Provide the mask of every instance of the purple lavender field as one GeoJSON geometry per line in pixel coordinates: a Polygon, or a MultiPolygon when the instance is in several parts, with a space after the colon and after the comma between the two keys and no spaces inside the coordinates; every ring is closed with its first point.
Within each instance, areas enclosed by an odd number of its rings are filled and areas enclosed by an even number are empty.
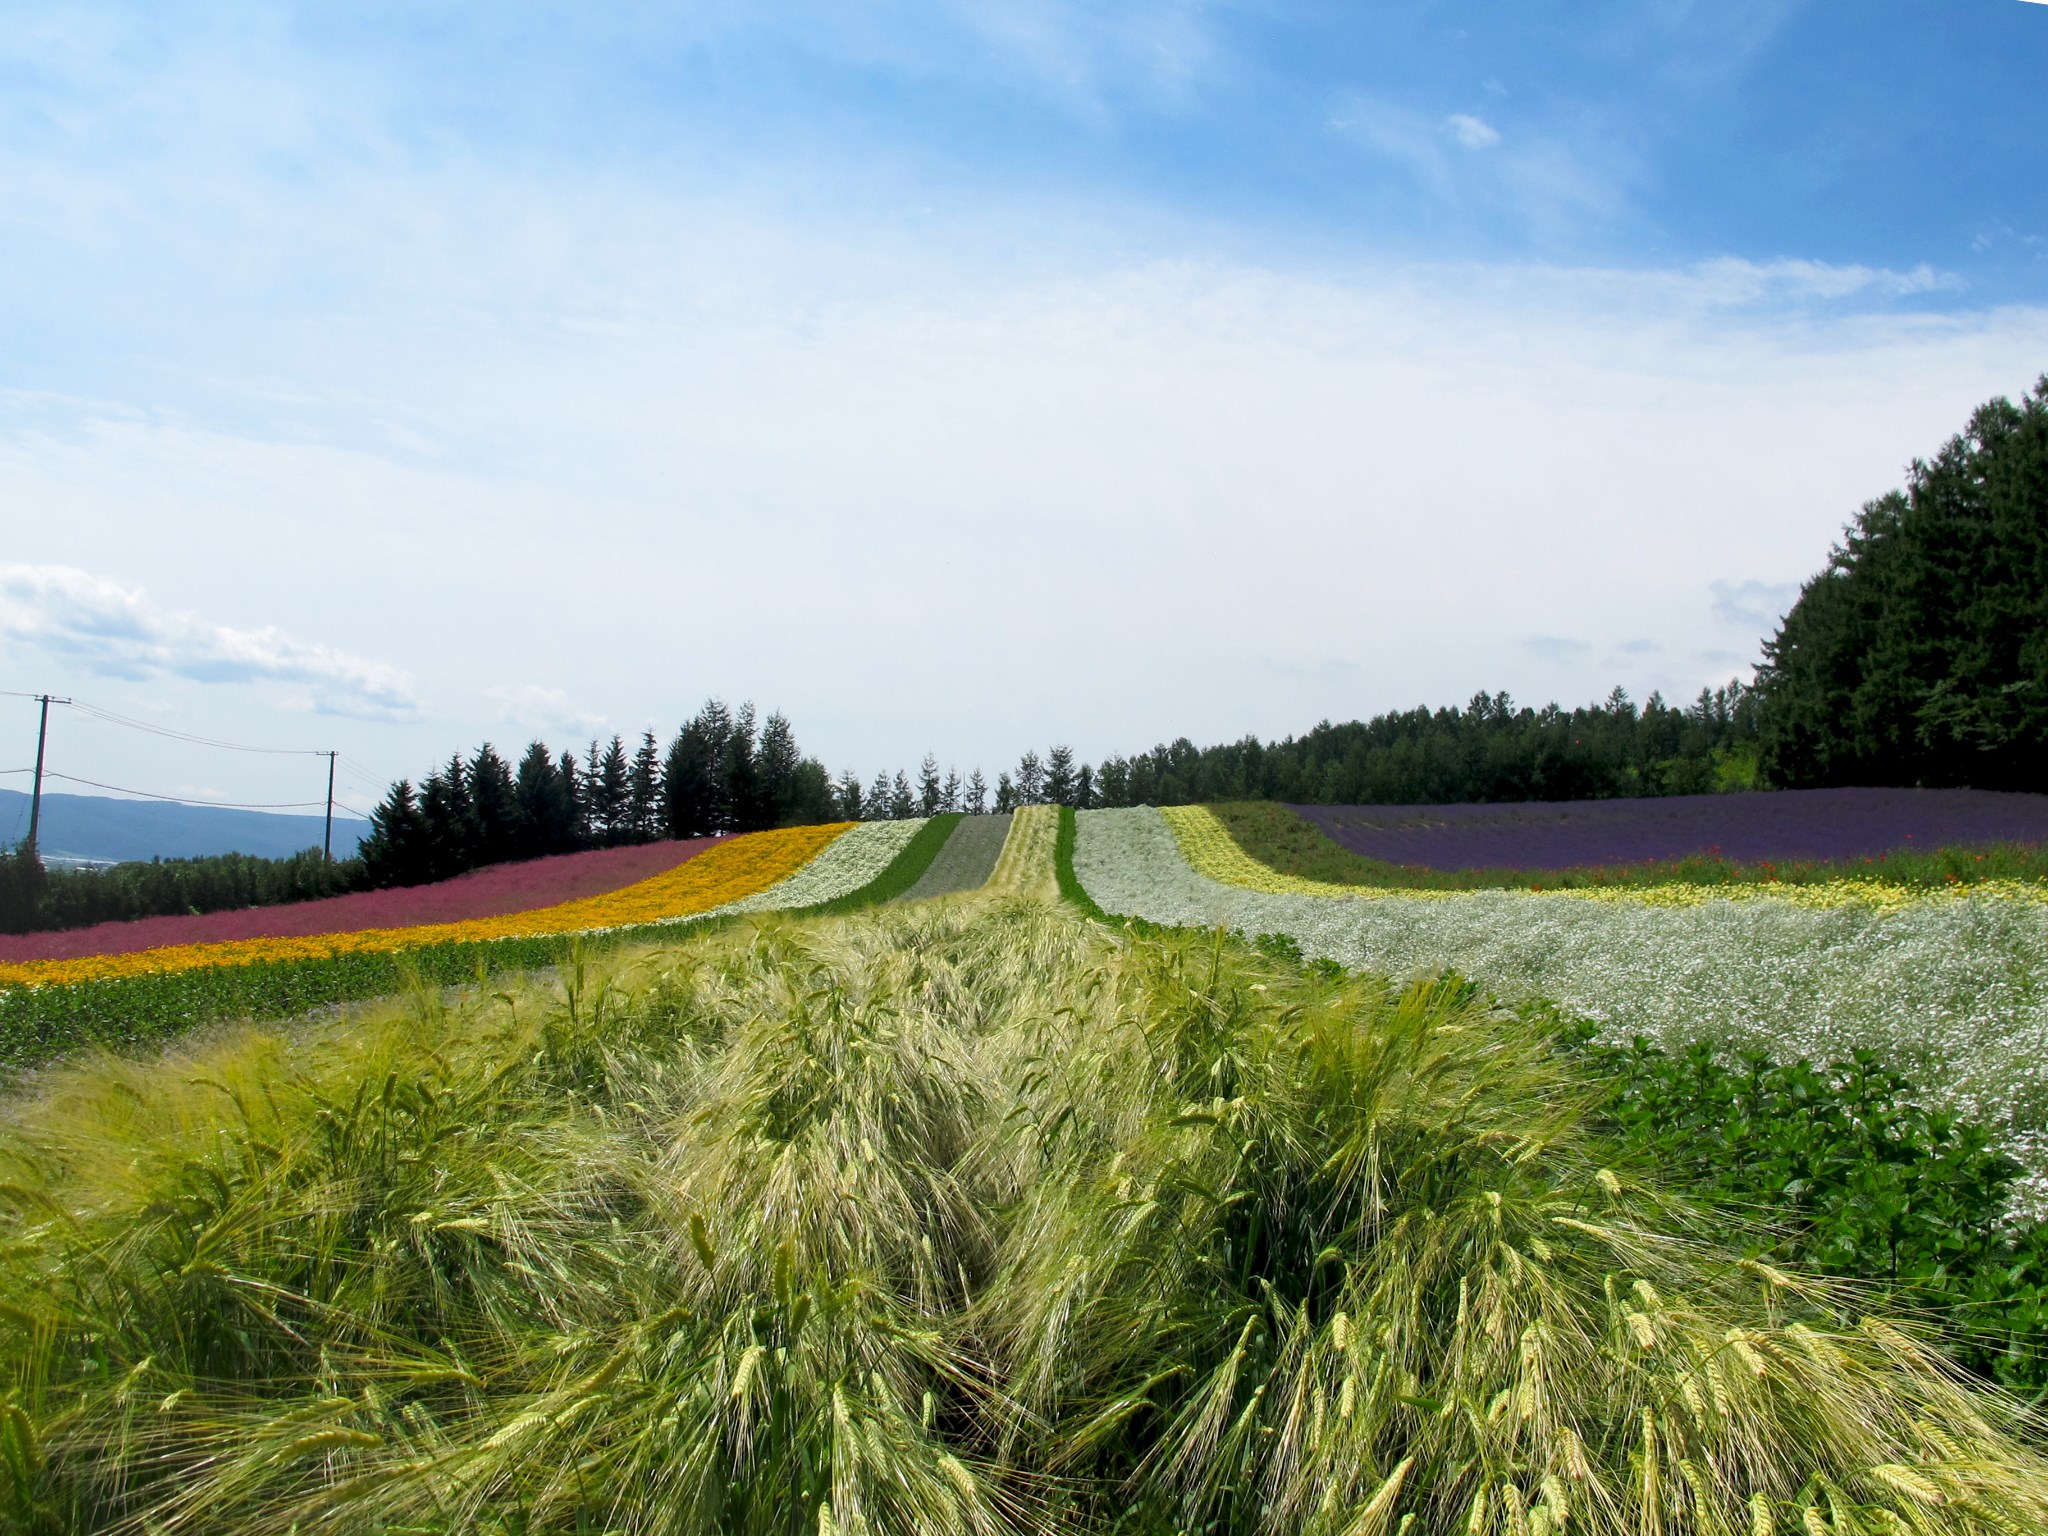
{"type": "Polygon", "coordinates": [[[1385,862],[1448,871],[1494,868],[1541,870],[1671,859],[1710,853],[1735,861],[1841,860],[1959,844],[2048,841],[2048,795],[1953,789],[1846,788],[1586,801],[1422,806],[1290,806],[1350,852],[1385,862]]]}

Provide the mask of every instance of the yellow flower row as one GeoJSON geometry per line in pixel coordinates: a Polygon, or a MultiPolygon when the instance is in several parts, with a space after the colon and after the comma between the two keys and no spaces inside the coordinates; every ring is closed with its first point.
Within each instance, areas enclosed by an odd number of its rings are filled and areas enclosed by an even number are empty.
{"type": "Polygon", "coordinates": [[[667,872],[610,893],[513,914],[454,922],[319,935],[275,937],[162,947],[133,953],[0,965],[0,988],[72,984],[76,982],[266,962],[322,959],[353,953],[391,952],[445,944],[597,931],[701,915],[772,886],[807,864],[855,823],[846,822],[746,834],[717,844],[667,872]]]}
{"type": "MultiPolygon", "coordinates": [[[[1702,885],[1676,882],[1642,887],[1609,886],[1518,892],[1538,900],[1570,899],[1674,907],[1694,907],[1725,900],[1768,900],[1806,908],[1834,908],[1854,905],[1892,911],[1922,902],[1962,897],[2048,902],[2048,890],[2033,882],[1995,880],[1931,890],[1875,880],[1839,880],[1813,884],[1702,885]]],[[[1179,805],[1161,810],[1184,857],[1196,871],[1220,883],[1263,893],[1351,899],[1457,899],[1474,893],[1460,890],[1377,888],[1341,885],[1285,874],[1249,856],[1208,807],[1179,805]]]]}
{"type": "Polygon", "coordinates": [[[995,866],[984,886],[986,891],[1027,896],[1049,901],[1058,898],[1055,862],[1060,816],[1059,806],[1034,804],[1017,810],[995,866]]]}

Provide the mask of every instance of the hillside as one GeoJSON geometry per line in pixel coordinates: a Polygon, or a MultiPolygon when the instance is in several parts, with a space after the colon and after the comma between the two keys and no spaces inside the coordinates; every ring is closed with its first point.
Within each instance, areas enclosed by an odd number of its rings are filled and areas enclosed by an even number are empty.
{"type": "MultiPolygon", "coordinates": [[[[46,792],[43,796],[39,842],[46,859],[115,862],[239,853],[266,858],[281,858],[322,843],[324,818],[46,792]]],[[[11,847],[27,834],[31,795],[0,788],[0,841],[11,847]]],[[[336,858],[352,856],[369,823],[337,813],[333,826],[333,851],[336,858]]]]}

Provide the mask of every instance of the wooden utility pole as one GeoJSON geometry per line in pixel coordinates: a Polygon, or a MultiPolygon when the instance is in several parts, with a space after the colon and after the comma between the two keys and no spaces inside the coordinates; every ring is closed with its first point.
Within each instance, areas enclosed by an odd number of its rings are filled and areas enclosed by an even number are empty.
{"type": "Polygon", "coordinates": [[[323,841],[323,854],[326,863],[332,864],[331,845],[332,823],[336,759],[339,754],[335,751],[329,751],[323,755],[329,756],[329,770],[326,803],[326,817],[323,841]]]}
{"type": "Polygon", "coordinates": [[[49,694],[37,696],[41,707],[32,794],[30,822],[25,846],[30,855],[39,857],[39,845],[38,841],[40,806],[49,710],[51,703],[70,704],[70,699],[57,699],[49,694]]]}

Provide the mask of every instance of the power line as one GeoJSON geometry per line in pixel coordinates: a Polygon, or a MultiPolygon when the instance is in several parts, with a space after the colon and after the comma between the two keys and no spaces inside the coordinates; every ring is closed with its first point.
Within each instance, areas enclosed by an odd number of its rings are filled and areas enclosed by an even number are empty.
{"type": "Polygon", "coordinates": [[[72,701],[73,707],[99,720],[178,741],[224,750],[263,755],[292,755],[325,756],[326,752],[307,749],[283,749],[230,743],[134,719],[79,701],[72,701]]]}
{"type": "Polygon", "coordinates": [[[270,810],[321,808],[327,803],[323,799],[303,802],[253,803],[220,802],[189,797],[166,795],[103,783],[46,769],[44,776],[155,801],[213,808],[270,810]]]}

